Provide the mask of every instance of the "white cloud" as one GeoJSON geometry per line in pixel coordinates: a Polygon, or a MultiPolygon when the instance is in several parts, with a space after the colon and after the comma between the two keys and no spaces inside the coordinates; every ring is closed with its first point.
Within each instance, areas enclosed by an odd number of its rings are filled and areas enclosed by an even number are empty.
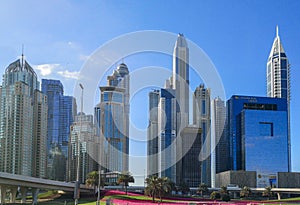
{"type": "Polygon", "coordinates": [[[72,79],[78,79],[79,77],[79,72],[77,71],[71,72],[73,71],[66,70],[64,71],[58,71],[57,73],[65,78],[72,79]]]}
{"type": "Polygon", "coordinates": [[[35,67],[33,68],[39,71],[42,76],[46,76],[51,74],[54,69],[60,66],[60,64],[39,64],[41,65],[36,65],[32,66],[35,67]]]}

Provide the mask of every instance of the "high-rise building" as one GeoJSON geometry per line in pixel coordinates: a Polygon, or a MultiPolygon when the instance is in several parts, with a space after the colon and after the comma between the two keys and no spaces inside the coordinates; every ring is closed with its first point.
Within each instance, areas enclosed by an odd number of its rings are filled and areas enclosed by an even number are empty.
{"type": "Polygon", "coordinates": [[[126,64],[122,63],[114,70],[112,75],[107,77],[107,86],[101,86],[100,89],[101,93],[100,102],[95,108],[96,120],[96,124],[98,128],[96,132],[100,135],[101,151],[100,158],[101,165],[106,172],[117,171],[121,172],[128,171],[129,167],[129,114],[129,72],[126,64]]]}
{"type": "Polygon", "coordinates": [[[48,123],[47,142],[48,154],[47,152],[48,160],[47,166],[48,174],[48,178],[56,180],[66,181],[66,170],[68,154],[68,144],[70,132],[70,127],[72,124],[77,111],[76,101],[74,97],[68,96],[64,96],[64,89],[62,83],[58,80],[46,79],[42,79],[42,92],[47,95],[48,103],[48,123]]]}
{"type": "Polygon", "coordinates": [[[31,66],[27,62],[22,54],[22,58],[10,64],[6,69],[3,78],[2,86],[0,89],[1,96],[0,121],[0,159],[0,171],[15,174],[38,177],[42,178],[46,177],[46,160],[47,119],[47,98],[39,90],[39,82],[36,74],[31,66]]]}
{"type": "Polygon", "coordinates": [[[284,50],[280,39],[278,29],[278,25],[276,28],[276,36],[274,40],[268,60],[267,65],[267,96],[277,98],[283,98],[287,100],[288,104],[288,130],[289,136],[288,134],[289,148],[289,170],[291,170],[291,155],[290,132],[290,93],[291,95],[290,86],[290,65],[288,59],[284,50]]]}
{"type": "Polygon", "coordinates": [[[180,139],[181,140],[177,139],[180,143],[181,146],[179,152],[182,157],[177,163],[177,184],[186,186],[191,187],[199,187],[202,181],[201,171],[202,167],[202,163],[199,159],[199,154],[202,147],[202,140],[201,129],[197,126],[192,126],[190,125],[182,130],[180,134],[180,139]]]}
{"type": "MultiPolygon", "coordinates": [[[[97,169],[95,161],[92,157],[93,157],[96,150],[95,130],[93,122],[93,115],[86,115],[83,113],[79,113],[75,118],[75,120],[71,126],[71,130],[69,142],[69,154],[67,170],[68,176],[67,175],[68,181],[76,181],[78,154],[79,156],[80,163],[79,172],[79,181],[84,184],[88,173],[97,169]],[[80,146],[80,153],[78,153],[78,147],[76,146],[80,146]]],[[[98,148],[99,150],[99,145],[98,148]]]]}
{"type": "Polygon", "coordinates": [[[239,96],[233,95],[227,102],[227,126],[230,142],[230,152],[231,170],[257,171],[257,187],[263,187],[273,185],[276,183],[276,176],[277,172],[289,172],[289,156],[288,133],[288,112],[286,99],[278,98],[243,96],[239,96]]]}
{"type": "Polygon", "coordinates": [[[184,38],[183,34],[179,34],[176,41],[173,54],[173,66],[172,87],[176,93],[175,95],[177,100],[178,105],[177,110],[177,132],[179,132],[189,124],[189,50],[188,45],[185,38],[184,38]]]}
{"type": "Polygon", "coordinates": [[[225,103],[221,98],[217,97],[211,101],[211,146],[212,150],[211,157],[211,181],[212,187],[215,187],[215,179],[216,173],[222,172],[228,170],[229,170],[229,160],[228,162],[229,155],[228,142],[229,142],[226,137],[225,121],[226,117],[226,112],[225,103]]]}
{"type": "Polygon", "coordinates": [[[210,132],[211,124],[211,117],[210,104],[211,106],[210,97],[210,89],[205,88],[203,83],[201,85],[196,88],[194,92],[193,109],[193,124],[201,128],[202,130],[202,148],[201,152],[199,151],[201,163],[201,182],[207,184],[207,185],[211,185],[211,130],[210,132]]]}
{"type": "Polygon", "coordinates": [[[148,177],[154,175],[158,176],[158,124],[158,106],[160,98],[160,91],[158,90],[154,90],[149,93],[149,122],[147,130],[147,175],[148,177]]]}
{"type": "Polygon", "coordinates": [[[176,183],[177,175],[176,169],[177,155],[177,143],[175,142],[176,138],[176,106],[175,90],[171,89],[161,89],[160,94],[158,108],[159,111],[158,114],[158,165],[159,177],[168,177],[172,181],[176,183]]]}

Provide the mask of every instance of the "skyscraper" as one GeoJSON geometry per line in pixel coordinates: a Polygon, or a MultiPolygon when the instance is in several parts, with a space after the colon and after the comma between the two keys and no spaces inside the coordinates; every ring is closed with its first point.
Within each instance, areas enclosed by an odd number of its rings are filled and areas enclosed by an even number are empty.
{"type": "Polygon", "coordinates": [[[288,106],[288,124],[289,154],[289,170],[291,170],[291,155],[290,132],[290,93],[291,95],[290,86],[290,65],[287,57],[282,45],[279,35],[278,26],[276,28],[276,36],[273,43],[269,56],[267,64],[267,96],[277,98],[283,98],[287,100],[288,106]]]}
{"type": "Polygon", "coordinates": [[[158,175],[158,123],[158,106],[160,99],[160,91],[158,90],[154,90],[149,93],[149,122],[147,130],[147,176],[158,175]]]}
{"type": "Polygon", "coordinates": [[[129,109],[129,72],[126,64],[122,63],[114,70],[112,75],[107,77],[107,86],[101,86],[100,89],[101,93],[100,100],[100,104],[97,105],[95,109],[98,129],[97,133],[100,134],[101,151],[100,158],[101,164],[105,171],[120,171],[118,172],[128,171],[129,161],[129,109]]]}
{"type": "Polygon", "coordinates": [[[203,83],[201,85],[196,88],[194,92],[193,111],[193,124],[201,128],[202,130],[202,143],[201,141],[202,147],[202,151],[199,150],[200,158],[201,162],[202,160],[201,167],[201,179],[202,183],[209,185],[211,184],[211,130],[210,132],[211,124],[211,119],[210,104],[211,106],[210,97],[210,89],[205,88],[203,83]]]}
{"type": "Polygon", "coordinates": [[[226,117],[226,110],[224,101],[221,98],[217,97],[211,101],[211,138],[212,140],[211,145],[212,151],[211,158],[211,177],[212,187],[215,187],[215,179],[216,173],[217,173],[228,170],[229,168],[229,160],[228,162],[229,155],[228,144],[229,142],[226,137],[225,121],[226,117]]]}
{"type": "Polygon", "coordinates": [[[173,54],[173,66],[172,87],[175,91],[176,93],[175,95],[179,106],[177,108],[177,132],[184,128],[185,127],[189,124],[189,50],[188,45],[185,38],[184,38],[183,34],[179,34],[176,41],[173,54]]]}
{"type": "Polygon", "coordinates": [[[78,157],[78,153],[80,157],[80,165],[79,169],[80,175],[79,173],[80,178],[79,181],[84,184],[88,173],[97,169],[96,164],[93,158],[96,147],[95,135],[95,131],[93,121],[93,115],[86,115],[83,113],[79,113],[75,118],[74,122],[71,126],[69,144],[69,153],[67,170],[68,176],[67,175],[68,181],[76,181],[76,169],[78,157]],[[80,147],[80,154],[78,152],[77,145],[81,146],[80,147]],[[77,140],[80,142],[77,144],[77,140]]]}
{"type": "Polygon", "coordinates": [[[286,99],[265,97],[243,96],[239,96],[233,95],[227,102],[227,108],[228,112],[227,119],[228,121],[227,126],[230,142],[230,152],[231,170],[257,171],[257,187],[263,187],[271,185],[262,182],[262,176],[272,176],[270,180],[276,179],[276,172],[287,172],[289,168],[288,125],[288,112],[286,99]]]}
{"type": "Polygon", "coordinates": [[[64,89],[62,83],[58,80],[46,79],[42,79],[42,92],[47,95],[48,111],[48,123],[47,142],[48,154],[47,152],[48,160],[47,166],[48,172],[48,178],[56,180],[66,180],[66,169],[68,154],[68,144],[70,132],[70,127],[72,124],[77,111],[76,101],[74,97],[68,96],[64,96],[64,89]]]}
{"type": "Polygon", "coordinates": [[[158,107],[159,112],[158,113],[158,165],[159,177],[168,177],[172,181],[176,183],[177,175],[176,169],[177,155],[177,144],[175,140],[177,136],[176,127],[176,110],[177,104],[176,106],[175,90],[167,88],[165,89],[161,89],[158,107]]]}
{"type": "Polygon", "coordinates": [[[22,54],[22,57],[9,65],[6,69],[3,78],[2,86],[0,89],[1,96],[0,121],[0,159],[0,171],[15,174],[38,177],[42,178],[46,177],[46,160],[47,119],[47,98],[39,90],[39,82],[36,74],[31,66],[27,62],[22,54]]]}

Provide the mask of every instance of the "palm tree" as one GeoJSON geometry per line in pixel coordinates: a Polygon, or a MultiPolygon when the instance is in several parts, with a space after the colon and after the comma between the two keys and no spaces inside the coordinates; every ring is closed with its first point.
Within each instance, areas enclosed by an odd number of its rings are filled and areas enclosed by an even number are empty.
{"type": "Polygon", "coordinates": [[[240,191],[240,195],[243,199],[243,197],[247,198],[251,195],[252,191],[251,190],[248,186],[244,186],[242,190],[240,191]]]}
{"type": "Polygon", "coordinates": [[[121,174],[120,175],[118,179],[118,184],[124,184],[125,188],[126,196],[127,194],[127,188],[129,185],[129,183],[134,183],[134,179],[130,172],[124,172],[121,174]]]}
{"type": "Polygon", "coordinates": [[[153,203],[155,202],[155,198],[158,194],[159,191],[158,191],[160,188],[160,184],[159,179],[158,177],[154,175],[155,176],[153,176],[146,178],[145,182],[147,185],[145,190],[145,194],[146,194],[152,197],[152,201],[153,203]]]}
{"type": "Polygon", "coordinates": [[[94,188],[94,192],[96,192],[96,187],[98,184],[98,177],[99,179],[98,175],[99,176],[97,171],[93,171],[89,173],[88,173],[86,181],[86,185],[89,187],[93,187],[94,188]]]}
{"type": "Polygon", "coordinates": [[[162,196],[166,195],[166,194],[170,193],[171,189],[172,189],[171,185],[171,181],[167,178],[169,177],[166,177],[162,178],[158,178],[159,183],[159,187],[158,191],[161,203],[162,201],[162,196]]]}
{"type": "Polygon", "coordinates": [[[208,191],[208,187],[205,183],[201,183],[199,186],[198,191],[199,192],[201,193],[201,197],[203,197],[203,193],[207,193],[208,191]]]}
{"type": "Polygon", "coordinates": [[[269,185],[268,187],[266,187],[262,194],[262,196],[265,196],[269,198],[272,197],[273,194],[272,189],[269,185]]]}

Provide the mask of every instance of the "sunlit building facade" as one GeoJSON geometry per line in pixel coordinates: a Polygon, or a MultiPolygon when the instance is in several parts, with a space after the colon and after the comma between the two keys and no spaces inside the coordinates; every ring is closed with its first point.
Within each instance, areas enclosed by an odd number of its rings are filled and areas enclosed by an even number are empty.
{"type": "Polygon", "coordinates": [[[227,106],[228,114],[227,118],[228,122],[228,128],[227,126],[229,137],[231,170],[257,171],[257,187],[263,187],[272,185],[276,185],[276,176],[277,172],[289,172],[289,155],[288,132],[288,112],[286,99],[278,98],[259,97],[249,96],[237,96],[233,95],[227,102],[227,106]]]}
{"type": "Polygon", "coordinates": [[[11,64],[7,67],[3,76],[3,81],[0,90],[1,95],[0,122],[0,171],[15,174],[45,178],[46,176],[46,167],[47,157],[46,153],[47,145],[47,99],[45,95],[43,95],[39,89],[39,82],[35,72],[22,55],[21,59],[19,59],[11,64]]]}

